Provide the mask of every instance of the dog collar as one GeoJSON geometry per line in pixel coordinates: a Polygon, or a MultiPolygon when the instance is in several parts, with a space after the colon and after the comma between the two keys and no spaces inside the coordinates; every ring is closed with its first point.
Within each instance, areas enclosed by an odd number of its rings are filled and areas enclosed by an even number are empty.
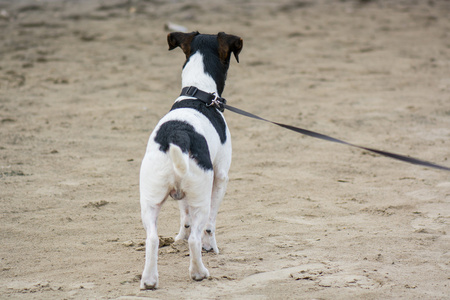
{"type": "Polygon", "coordinates": [[[195,98],[205,103],[208,107],[212,106],[219,110],[221,112],[225,111],[224,110],[224,104],[226,103],[226,99],[218,96],[216,93],[211,93],[205,92],[193,86],[188,86],[190,87],[184,87],[181,92],[180,96],[186,96],[195,98]]]}

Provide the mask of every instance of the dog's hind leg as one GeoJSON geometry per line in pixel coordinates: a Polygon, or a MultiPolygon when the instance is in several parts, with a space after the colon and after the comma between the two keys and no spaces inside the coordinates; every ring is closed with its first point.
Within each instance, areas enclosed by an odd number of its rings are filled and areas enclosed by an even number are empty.
{"type": "Polygon", "coordinates": [[[157,267],[159,240],[157,232],[157,220],[161,207],[168,196],[168,175],[172,171],[168,162],[165,160],[166,154],[160,151],[156,151],[151,155],[146,154],[142,162],[140,174],[140,201],[142,222],[146,231],[146,240],[145,265],[140,284],[141,289],[156,289],[158,286],[158,271],[157,267]]]}
{"type": "Polygon", "coordinates": [[[157,232],[157,221],[158,215],[160,211],[162,203],[154,205],[143,205],[142,210],[142,218],[145,229],[147,234],[146,243],[145,265],[141,280],[140,289],[156,289],[158,286],[158,277],[157,262],[158,256],[159,240],[157,232]]]}
{"type": "Polygon", "coordinates": [[[202,205],[194,207],[190,206],[189,210],[191,218],[191,232],[188,240],[190,252],[190,266],[189,270],[191,278],[194,280],[199,281],[209,277],[209,272],[204,265],[202,261],[202,255],[201,251],[202,247],[201,235],[204,228],[208,219],[209,211],[210,210],[209,205],[202,205]]]}
{"type": "Polygon", "coordinates": [[[179,200],[180,218],[180,229],[178,234],[175,238],[175,241],[182,240],[186,240],[189,238],[190,232],[190,224],[191,224],[189,216],[189,207],[185,200],[179,200]]]}
{"type": "Polygon", "coordinates": [[[227,172],[217,172],[215,175],[212,192],[211,199],[211,207],[208,221],[202,236],[203,249],[209,252],[213,250],[217,254],[219,254],[219,251],[215,237],[216,221],[217,216],[219,208],[225,194],[228,182],[227,172]]]}

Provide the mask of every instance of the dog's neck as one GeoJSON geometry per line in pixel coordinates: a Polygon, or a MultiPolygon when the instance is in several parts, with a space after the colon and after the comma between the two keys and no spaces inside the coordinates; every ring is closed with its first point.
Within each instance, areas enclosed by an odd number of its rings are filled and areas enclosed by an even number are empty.
{"type": "Polygon", "coordinates": [[[193,86],[203,91],[210,93],[217,93],[219,96],[222,92],[225,84],[226,73],[222,74],[216,70],[207,70],[212,68],[212,66],[205,66],[205,61],[204,56],[201,52],[197,51],[196,53],[190,56],[183,69],[182,74],[182,87],[193,86]]]}

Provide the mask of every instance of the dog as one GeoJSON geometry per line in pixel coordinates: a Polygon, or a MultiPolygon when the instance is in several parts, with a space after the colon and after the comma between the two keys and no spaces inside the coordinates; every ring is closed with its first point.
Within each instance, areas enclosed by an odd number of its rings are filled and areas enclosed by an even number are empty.
{"type": "Polygon", "coordinates": [[[221,109],[215,105],[209,105],[192,96],[190,91],[206,94],[216,99],[222,97],[232,52],[238,63],[243,41],[240,37],[221,32],[216,35],[202,34],[195,32],[188,33],[172,32],[167,37],[170,51],[180,46],[186,57],[182,72],[182,91],[189,90],[176,99],[170,111],[159,122],[150,136],[140,171],[140,193],[141,215],[146,234],[145,264],[140,285],[141,289],[157,289],[159,281],[157,265],[159,242],[157,231],[157,218],[163,204],[169,196],[178,201],[180,210],[180,230],[174,241],[188,239],[190,258],[189,274],[193,280],[200,281],[209,277],[209,272],[202,262],[202,249],[219,253],[215,237],[215,226],[218,209],[226,191],[232,151],[230,133],[221,109]]]}

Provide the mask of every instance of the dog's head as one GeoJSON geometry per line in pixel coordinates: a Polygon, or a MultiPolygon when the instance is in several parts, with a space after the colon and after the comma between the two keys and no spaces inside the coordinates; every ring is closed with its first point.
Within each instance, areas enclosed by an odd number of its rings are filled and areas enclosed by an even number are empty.
{"type": "Polygon", "coordinates": [[[227,71],[229,67],[231,54],[232,52],[238,63],[239,61],[239,53],[241,52],[243,45],[243,41],[240,37],[220,32],[217,35],[201,34],[197,31],[191,33],[173,32],[169,34],[167,38],[170,51],[180,46],[186,56],[186,61],[184,67],[189,61],[190,57],[199,52],[203,57],[203,63],[205,72],[211,75],[216,81],[219,94],[221,94],[224,87],[227,71]]]}

